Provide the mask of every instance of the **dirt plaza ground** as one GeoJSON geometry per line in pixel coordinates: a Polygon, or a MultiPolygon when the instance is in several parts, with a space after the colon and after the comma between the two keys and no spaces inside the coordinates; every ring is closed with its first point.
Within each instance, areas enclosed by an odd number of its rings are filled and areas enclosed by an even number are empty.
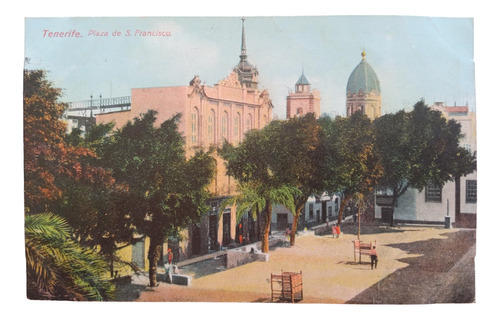
{"type": "Polygon", "coordinates": [[[376,243],[379,256],[378,268],[371,270],[368,257],[363,255],[361,264],[354,261],[353,242],[357,237],[357,224],[347,223],[340,238],[334,238],[330,235],[316,235],[309,233],[297,237],[295,247],[272,247],[269,262],[253,262],[227,271],[220,260],[212,259],[181,269],[181,273],[193,276],[191,286],[182,286],[161,282],[157,288],[147,288],[147,276],[137,275],[132,285],[119,288],[119,300],[128,301],[213,302],[271,302],[270,274],[283,271],[303,272],[304,299],[299,303],[358,304],[418,304],[459,302],[460,303],[475,302],[475,270],[474,263],[476,236],[476,229],[445,229],[441,226],[419,226],[405,225],[393,227],[382,226],[374,223],[361,226],[361,241],[376,243]]]}

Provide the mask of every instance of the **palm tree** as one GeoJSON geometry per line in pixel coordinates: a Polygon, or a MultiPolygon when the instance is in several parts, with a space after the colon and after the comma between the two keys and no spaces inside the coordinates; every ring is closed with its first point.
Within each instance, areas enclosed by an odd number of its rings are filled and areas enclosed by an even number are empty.
{"type": "Polygon", "coordinates": [[[282,205],[289,209],[291,212],[295,212],[294,197],[299,191],[295,188],[286,185],[282,185],[275,187],[257,182],[245,182],[238,185],[239,193],[233,197],[225,199],[221,204],[220,209],[220,214],[228,207],[236,206],[236,220],[239,221],[245,213],[249,212],[255,220],[261,212],[262,214],[263,222],[261,230],[262,252],[269,252],[269,233],[271,224],[272,212],[272,206],[278,204],[282,205]]]}
{"type": "Polygon", "coordinates": [[[83,248],[77,243],[70,239],[71,229],[64,219],[49,213],[25,216],[25,241],[27,276],[27,295],[29,299],[46,300],[76,300],[80,301],[91,300],[109,300],[113,297],[114,287],[104,277],[108,266],[103,258],[91,250],[83,248]]]}

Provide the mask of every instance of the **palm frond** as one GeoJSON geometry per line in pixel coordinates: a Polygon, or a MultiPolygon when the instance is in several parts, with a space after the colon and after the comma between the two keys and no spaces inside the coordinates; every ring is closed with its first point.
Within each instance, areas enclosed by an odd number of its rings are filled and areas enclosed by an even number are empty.
{"type": "Polygon", "coordinates": [[[52,214],[46,213],[25,217],[25,245],[28,287],[28,297],[32,299],[86,300],[106,300],[112,298],[114,287],[103,278],[107,269],[107,265],[103,258],[93,251],[84,248],[70,239],[70,229],[64,219],[52,214]]]}

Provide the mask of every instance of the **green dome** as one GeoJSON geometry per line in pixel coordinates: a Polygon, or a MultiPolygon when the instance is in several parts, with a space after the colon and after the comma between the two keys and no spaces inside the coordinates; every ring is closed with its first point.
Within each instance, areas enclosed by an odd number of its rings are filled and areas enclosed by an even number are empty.
{"type": "Polygon", "coordinates": [[[359,92],[360,89],[366,94],[374,90],[376,94],[380,95],[381,92],[378,78],[376,74],[372,68],[365,59],[366,53],[363,51],[362,55],[363,59],[353,71],[349,77],[346,90],[346,95],[349,91],[354,94],[359,92]]]}

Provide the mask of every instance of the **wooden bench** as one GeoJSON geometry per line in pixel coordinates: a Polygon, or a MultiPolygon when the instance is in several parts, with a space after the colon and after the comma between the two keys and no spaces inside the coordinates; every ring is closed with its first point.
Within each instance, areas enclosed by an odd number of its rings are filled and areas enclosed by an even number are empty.
{"type": "Polygon", "coordinates": [[[293,302],[303,300],[302,270],[300,273],[292,272],[283,272],[282,270],[281,274],[271,274],[271,301],[274,302],[275,300],[280,301],[284,300],[293,302]]]}
{"type": "Polygon", "coordinates": [[[371,249],[375,244],[376,246],[376,242],[377,241],[368,243],[362,242],[359,240],[355,240],[354,242],[353,240],[354,246],[354,260],[356,263],[356,257],[359,256],[359,263],[361,263],[361,256],[364,255],[369,255],[369,253],[371,249]]]}

